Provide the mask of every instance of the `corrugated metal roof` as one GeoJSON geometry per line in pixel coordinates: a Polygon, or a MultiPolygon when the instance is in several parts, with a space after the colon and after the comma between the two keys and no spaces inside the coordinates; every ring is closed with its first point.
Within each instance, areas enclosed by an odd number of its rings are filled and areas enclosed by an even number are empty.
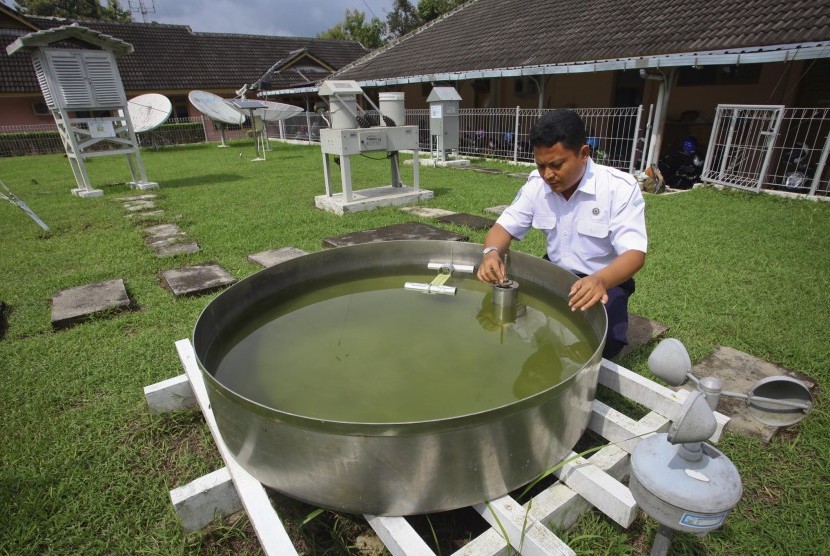
{"type": "Polygon", "coordinates": [[[457,10],[364,57],[335,74],[335,78],[368,81],[432,75],[530,67],[542,68],[553,65],[577,65],[597,61],[645,58],[681,54],[830,41],[830,11],[827,0],[746,0],[739,2],[727,0],[593,0],[577,3],[561,0],[473,0],[457,10]]]}

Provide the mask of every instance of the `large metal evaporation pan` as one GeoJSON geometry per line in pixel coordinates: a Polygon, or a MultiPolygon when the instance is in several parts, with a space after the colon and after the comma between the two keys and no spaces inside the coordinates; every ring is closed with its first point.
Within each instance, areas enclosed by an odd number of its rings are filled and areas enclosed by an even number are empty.
{"type": "MultiPolygon", "coordinates": [[[[392,241],[331,249],[293,259],[258,272],[217,296],[203,311],[194,329],[193,342],[199,365],[204,374],[213,411],[224,440],[237,462],[261,483],[298,500],[338,511],[377,515],[407,515],[455,509],[493,499],[529,483],[566,456],[586,429],[595,393],[607,322],[605,310],[600,305],[572,315],[587,320],[597,343],[592,356],[577,373],[538,394],[491,410],[434,421],[391,423],[332,422],[287,413],[248,400],[221,384],[204,364],[212,344],[227,334],[260,303],[290,295],[292,287],[318,279],[381,269],[422,271],[431,262],[478,265],[482,245],[445,241],[392,241]]],[[[521,284],[533,283],[551,295],[566,298],[576,276],[537,257],[510,252],[510,277],[521,284]]]]}

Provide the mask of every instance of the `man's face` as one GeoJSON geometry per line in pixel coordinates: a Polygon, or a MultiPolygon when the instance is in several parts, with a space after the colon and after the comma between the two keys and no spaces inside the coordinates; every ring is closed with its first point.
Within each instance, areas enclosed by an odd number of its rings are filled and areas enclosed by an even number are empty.
{"type": "Polygon", "coordinates": [[[535,162],[541,176],[546,183],[554,192],[562,193],[576,187],[584,174],[590,152],[588,145],[583,145],[578,153],[566,147],[560,142],[549,147],[536,145],[533,149],[535,162]]]}

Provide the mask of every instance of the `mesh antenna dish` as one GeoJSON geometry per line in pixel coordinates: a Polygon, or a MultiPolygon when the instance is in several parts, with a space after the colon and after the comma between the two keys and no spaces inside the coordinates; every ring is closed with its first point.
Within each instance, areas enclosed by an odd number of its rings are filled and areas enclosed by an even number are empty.
{"type": "Polygon", "coordinates": [[[213,120],[227,124],[240,125],[244,123],[246,118],[245,114],[240,111],[236,108],[217,95],[204,91],[194,90],[189,93],[188,98],[195,108],[213,120]]]}
{"type": "Polygon", "coordinates": [[[172,111],[172,105],[169,99],[164,95],[153,93],[140,95],[128,101],[127,108],[134,127],[135,133],[147,132],[160,126],[168,119],[172,111]]]}
{"type": "Polygon", "coordinates": [[[304,111],[299,107],[282,103],[262,100],[261,103],[266,105],[265,110],[256,110],[256,115],[260,116],[263,121],[271,122],[285,120],[304,111]]]}

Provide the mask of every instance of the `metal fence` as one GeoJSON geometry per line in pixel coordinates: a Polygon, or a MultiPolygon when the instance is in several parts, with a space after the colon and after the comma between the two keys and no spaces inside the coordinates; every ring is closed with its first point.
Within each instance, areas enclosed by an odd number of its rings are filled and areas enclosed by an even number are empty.
{"type": "MultiPolygon", "coordinates": [[[[532,162],[533,158],[528,142],[528,134],[534,122],[548,110],[516,108],[512,109],[463,109],[459,111],[459,156],[496,158],[522,162],[532,162]]],[[[642,168],[646,159],[642,148],[647,142],[649,126],[643,117],[643,107],[628,108],[605,108],[575,109],[585,121],[595,160],[630,172],[642,168]]],[[[140,146],[156,149],[171,145],[205,142],[215,142],[251,138],[250,125],[234,126],[214,122],[204,116],[170,120],[160,127],[137,135],[140,146]]],[[[63,152],[62,142],[54,125],[0,128],[0,157],[63,152]]],[[[320,138],[319,130],[329,125],[321,114],[304,112],[279,122],[271,122],[266,125],[266,134],[270,138],[318,143],[320,138]]],[[[421,151],[432,152],[428,109],[411,109],[405,111],[407,125],[417,125],[419,129],[419,147],[421,151]]]]}
{"type": "MultiPolygon", "coordinates": [[[[533,162],[533,155],[528,140],[530,129],[540,116],[552,110],[524,109],[517,107],[513,109],[459,109],[459,142],[458,155],[464,156],[506,159],[515,162],[533,162]]],[[[650,120],[643,119],[643,106],[629,108],[593,108],[575,109],[585,122],[593,157],[598,162],[631,172],[643,169],[646,159],[643,147],[647,142],[650,120]]],[[[432,152],[429,124],[430,109],[406,110],[406,125],[419,125],[419,142],[421,151],[432,152]]]]}
{"type": "Polygon", "coordinates": [[[775,190],[817,196],[830,196],[830,170],[827,163],[830,149],[830,108],[789,108],[779,105],[718,105],[708,147],[702,176],[703,180],[746,190],[775,190]]]}

